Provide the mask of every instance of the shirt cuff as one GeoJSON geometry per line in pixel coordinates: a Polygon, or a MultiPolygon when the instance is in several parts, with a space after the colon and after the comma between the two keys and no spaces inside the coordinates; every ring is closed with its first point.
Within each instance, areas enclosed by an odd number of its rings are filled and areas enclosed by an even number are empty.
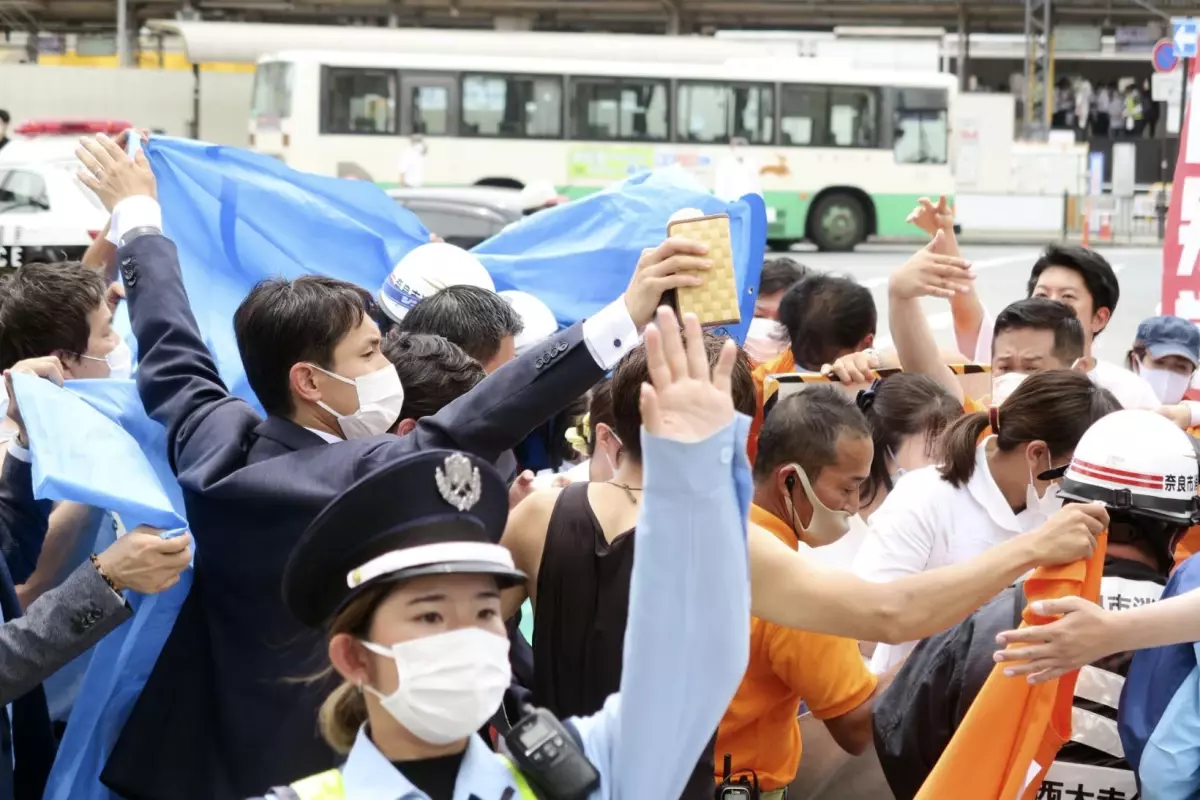
{"type": "Polygon", "coordinates": [[[8,444],[7,453],[15,459],[24,463],[31,463],[32,459],[30,449],[20,446],[15,438],[8,444]]]}
{"type": "Polygon", "coordinates": [[[1196,426],[1200,425],[1200,402],[1194,401],[1186,400],[1182,402],[1189,408],[1191,416],[1191,426],[1196,426]]]}
{"type": "Polygon", "coordinates": [[[119,247],[122,241],[129,232],[139,228],[151,228],[162,231],[162,216],[161,207],[155,199],[146,195],[136,195],[121,200],[113,209],[109,232],[107,238],[109,242],[119,247]]]}
{"type": "Polygon", "coordinates": [[[622,296],[582,323],[582,336],[589,351],[599,366],[606,371],[613,369],[623,356],[635,347],[639,341],[639,333],[629,314],[622,296]]]}

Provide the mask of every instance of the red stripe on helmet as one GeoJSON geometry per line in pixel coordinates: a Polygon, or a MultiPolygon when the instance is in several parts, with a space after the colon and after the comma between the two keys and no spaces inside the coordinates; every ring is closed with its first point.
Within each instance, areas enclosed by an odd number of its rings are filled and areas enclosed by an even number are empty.
{"type": "Polygon", "coordinates": [[[1136,478],[1104,473],[1093,469],[1089,466],[1084,466],[1077,462],[1073,462],[1071,466],[1072,471],[1083,475],[1113,483],[1139,488],[1165,490],[1161,475],[1157,481],[1148,479],[1136,478]]]}
{"type": "Polygon", "coordinates": [[[1164,475],[1135,472],[1094,464],[1077,458],[1072,459],[1072,465],[1079,468],[1085,468],[1092,471],[1125,478],[1148,481],[1155,481],[1161,484],[1163,480],[1164,475]]]}

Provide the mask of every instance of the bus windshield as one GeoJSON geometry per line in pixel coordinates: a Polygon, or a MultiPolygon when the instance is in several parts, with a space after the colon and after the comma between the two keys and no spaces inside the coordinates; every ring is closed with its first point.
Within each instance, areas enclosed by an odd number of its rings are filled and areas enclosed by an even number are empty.
{"type": "Polygon", "coordinates": [[[284,62],[267,62],[257,65],[253,92],[252,117],[260,123],[283,120],[291,117],[292,71],[292,64],[284,62]]]}

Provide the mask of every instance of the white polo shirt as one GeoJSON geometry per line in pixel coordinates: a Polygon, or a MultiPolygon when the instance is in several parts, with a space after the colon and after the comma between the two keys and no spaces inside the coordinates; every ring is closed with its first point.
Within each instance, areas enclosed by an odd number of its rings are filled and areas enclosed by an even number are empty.
{"type": "MultiPolygon", "coordinates": [[[[988,438],[977,447],[974,473],[966,485],[957,489],[942,478],[935,465],[905,473],[869,521],[869,531],[856,556],[853,571],[861,578],[875,582],[888,582],[904,576],[963,562],[1038,526],[1044,519],[1035,512],[1014,513],[992,477],[987,461],[988,438]]],[[[907,656],[917,642],[896,645],[881,645],[876,649],[871,668],[875,673],[883,673],[907,656]]]]}

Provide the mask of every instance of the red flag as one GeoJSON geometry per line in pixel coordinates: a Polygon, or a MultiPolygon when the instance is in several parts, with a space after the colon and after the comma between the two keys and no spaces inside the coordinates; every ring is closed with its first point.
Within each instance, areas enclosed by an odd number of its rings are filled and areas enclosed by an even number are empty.
{"type": "Polygon", "coordinates": [[[1200,119],[1200,105],[1196,104],[1197,84],[1197,72],[1193,61],[1192,73],[1187,79],[1191,86],[1187,94],[1188,103],[1180,133],[1180,145],[1174,177],[1163,252],[1162,291],[1162,314],[1175,315],[1200,323],[1200,119]]]}

